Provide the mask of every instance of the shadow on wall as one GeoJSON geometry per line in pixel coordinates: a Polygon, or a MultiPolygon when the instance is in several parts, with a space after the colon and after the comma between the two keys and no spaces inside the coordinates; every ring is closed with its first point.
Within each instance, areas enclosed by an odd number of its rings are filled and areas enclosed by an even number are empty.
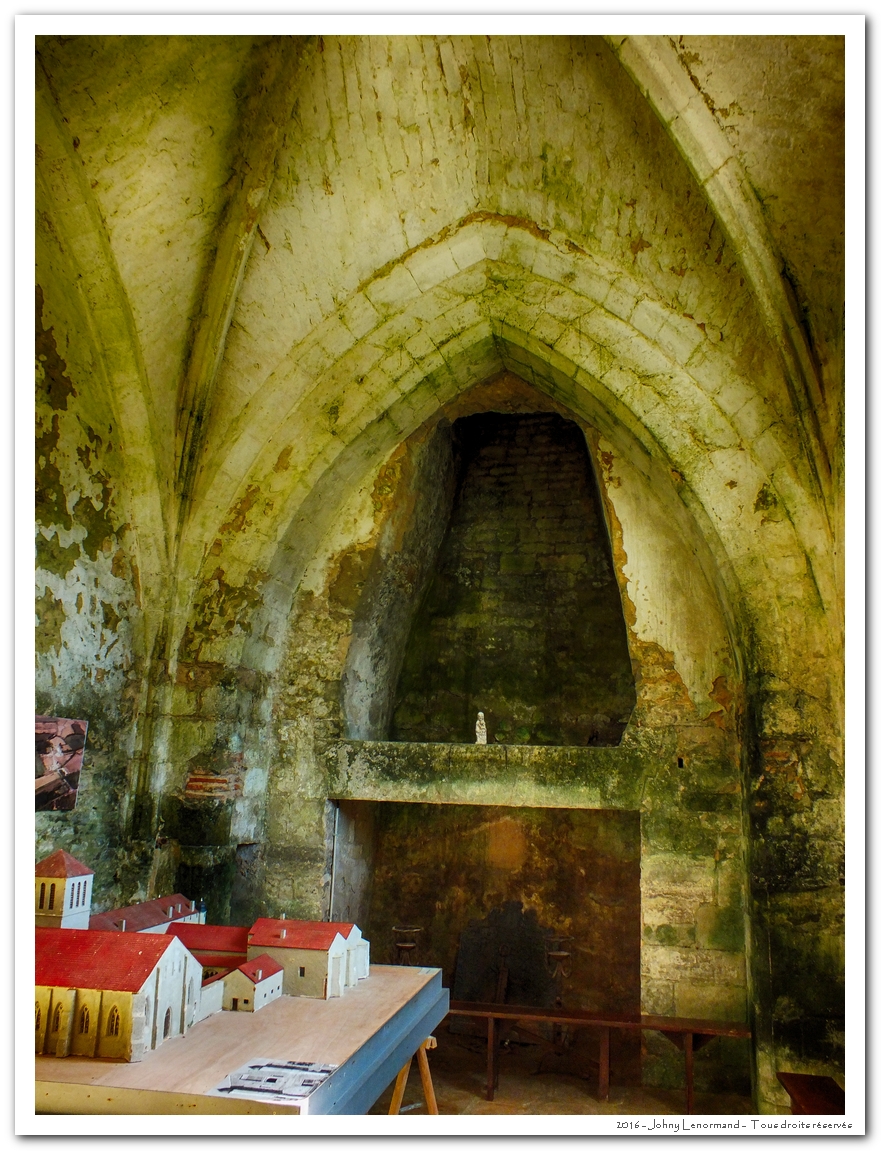
{"type": "MultiPolygon", "coordinates": [[[[556,1001],[569,1008],[639,1013],[641,996],[640,953],[640,817],[637,811],[519,808],[448,804],[348,804],[350,818],[372,824],[375,851],[369,911],[366,918],[373,947],[382,960],[394,960],[394,925],[404,923],[419,926],[419,963],[442,968],[453,998],[552,1006],[556,1001]],[[562,938],[569,958],[562,965],[552,958],[562,938]]],[[[595,1035],[576,1031],[556,1069],[583,1075],[597,1056],[595,1035]]],[[[621,1081],[639,1082],[640,1069],[639,1037],[616,1037],[615,1066],[621,1081]]],[[[485,1038],[485,1025],[457,1019],[453,1030],[485,1038]]]]}

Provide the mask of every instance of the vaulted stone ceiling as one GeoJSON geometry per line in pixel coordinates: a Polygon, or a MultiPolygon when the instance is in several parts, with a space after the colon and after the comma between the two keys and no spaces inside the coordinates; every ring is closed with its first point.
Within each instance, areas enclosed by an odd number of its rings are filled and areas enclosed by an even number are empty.
{"type": "Polygon", "coordinates": [[[762,1106],[780,1106],[774,1068],[831,1066],[841,1055],[843,788],[843,37],[39,37],[37,39],[38,709],[90,718],[88,785],[66,824],[38,818],[38,844],[88,854],[100,899],[123,901],[205,875],[228,910],[236,847],[264,852],[244,897],[301,916],[329,913],[327,798],[640,809],[642,824],[642,1005],[650,1011],[744,1011],[750,984],[762,1106]],[[374,598],[397,594],[402,635],[408,601],[395,583],[426,523],[439,426],[485,411],[560,414],[583,428],[602,492],[638,703],[621,746],[559,763],[492,746],[485,779],[466,755],[436,771],[428,751],[412,773],[389,769],[381,741],[353,760],[343,743],[346,674],[381,662],[357,616],[374,571],[391,573],[374,598]],[[229,796],[215,807],[189,785],[207,774],[229,796]]]}
{"type": "Polygon", "coordinates": [[[528,328],[555,349],[573,315],[604,310],[637,330],[668,363],[633,363],[634,378],[685,366],[712,400],[733,444],[775,427],[775,452],[794,463],[792,482],[827,509],[839,450],[842,312],[843,54],[836,38],[424,38],[71,37],[39,40],[40,204],[64,274],[85,275],[93,302],[95,351],[117,396],[141,474],[131,477],[155,508],[153,550],[193,578],[204,539],[219,538],[237,501],[270,490],[272,524],[291,516],[298,482],[314,477],[344,441],[381,415],[403,373],[445,370],[481,323],[497,338],[504,319],[545,293],[565,302],[551,332],[528,328]],[[517,268],[521,295],[486,279],[486,259],[517,268]],[[313,457],[283,468],[284,449],[309,437],[313,457]],[[720,393],[719,372],[728,373],[745,390],[733,400],[720,393]]]}

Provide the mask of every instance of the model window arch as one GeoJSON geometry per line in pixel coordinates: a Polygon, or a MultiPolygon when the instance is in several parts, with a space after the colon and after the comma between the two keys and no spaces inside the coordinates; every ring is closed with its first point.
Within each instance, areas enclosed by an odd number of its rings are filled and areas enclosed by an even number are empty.
{"type": "Polygon", "coordinates": [[[62,1005],[59,1003],[56,1007],[53,1016],[52,1031],[57,1033],[60,1029],[63,1010],[62,1005]]]}
{"type": "Polygon", "coordinates": [[[55,883],[50,884],[49,894],[48,909],[54,909],[55,895],[56,887],[55,883]]]}
{"type": "Polygon", "coordinates": [[[120,1029],[120,1014],[118,1008],[114,1005],[110,1010],[107,1022],[107,1030],[106,1032],[108,1036],[118,1036],[120,1029]]]}
{"type": "Polygon", "coordinates": [[[169,1038],[171,1031],[171,1008],[167,1008],[165,1015],[163,1033],[163,1038],[169,1038]]]}
{"type": "Polygon", "coordinates": [[[79,1022],[79,1030],[80,1034],[88,1034],[90,1029],[90,1012],[88,1006],[84,1005],[80,1011],[79,1022]]]}
{"type": "Polygon", "coordinates": [[[42,1015],[41,1008],[39,1003],[35,1003],[35,1031],[39,1031],[41,1026],[42,1019],[42,1015]]]}
{"type": "Polygon", "coordinates": [[[69,907],[73,909],[75,897],[77,893],[77,883],[72,883],[70,888],[70,892],[69,907]]]}
{"type": "Polygon", "coordinates": [[[40,887],[39,904],[39,908],[43,909],[45,905],[46,887],[46,883],[41,883],[40,887]]]}

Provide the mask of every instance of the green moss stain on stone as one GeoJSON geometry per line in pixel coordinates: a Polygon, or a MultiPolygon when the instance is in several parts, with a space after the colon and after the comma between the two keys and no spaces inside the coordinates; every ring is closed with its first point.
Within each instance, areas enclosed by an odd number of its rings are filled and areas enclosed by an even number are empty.
{"type": "Polygon", "coordinates": [[[43,325],[43,314],[44,300],[42,287],[36,286],[36,342],[35,353],[38,363],[42,368],[42,388],[37,400],[44,399],[50,408],[57,411],[67,410],[69,398],[76,396],[76,392],[67,374],[67,365],[58,353],[52,328],[46,329],[43,325]]]}
{"type": "Polygon", "coordinates": [[[229,844],[232,813],[232,803],[201,798],[190,801],[173,796],[165,796],[162,801],[161,816],[165,834],[182,845],[199,847],[208,846],[225,846],[229,844]]]}
{"type": "Polygon", "coordinates": [[[61,628],[66,617],[63,601],[57,598],[48,590],[44,595],[36,600],[37,626],[35,636],[36,649],[39,655],[52,651],[56,652],[60,651],[62,645],[61,628]]]}
{"type": "Polygon", "coordinates": [[[203,647],[219,639],[231,638],[234,634],[250,634],[252,611],[262,603],[262,588],[269,577],[267,572],[257,569],[248,572],[240,584],[227,579],[226,570],[218,565],[203,580],[195,603],[192,622],[188,624],[180,646],[179,657],[183,662],[198,661],[203,647]]]}
{"type": "Polygon", "coordinates": [[[63,579],[74,567],[80,554],[80,548],[75,544],[62,546],[57,531],[48,538],[39,530],[36,536],[36,562],[38,567],[53,573],[63,579]]]}
{"type": "Polygon", "coordinates": [[[755,927],[771,949],[774,957],[763,991],[763,1025],[789,1057],[802,1063],[821,1060],[835,1066],[843,1066],[844,1050],[843,897],[840,890],[828,889],[794,894],[777,894],[755,908],[755,927]],[[812,940],[811,948],[804,947],[806,937],[812,940]]]}
{"type": "Polygon", "coordinates": [[[722,907],[710,905],[700,907],[695,917],[696,939],[703,947],[739,952],[743,951],[745,944],[745,936],[743,907],[738,903],[722,907]]]}
{"type": "Polygon", "coordinates": [[[697,788],[685,792],[681,798],[681,803],[684,810],[698,812],[727,812],[740,814],[741,798],[737,791],[713,792],[697,788]]]}
{"type": "Polygon", "coordinates": [[[215,924],[230,924],[230,902],[235,873],[235,853],[232,847],[212,848],[191,848],[182,848],[174,879],[174,889],[194,900],[203,900],[206,904],[206,921],[215,924]]]}
{"type": "Polygon", "coordinates": [[[338,572],[329,589],[329,599],[331,604],[347,610],[353,611],[359,603],[369,574],[374,553],[373,549],[361,549],[345,553],[341,558],[338,568],[338,572]]]}
{"type": "Polygon", "coordinates": [[[56,525],[69,531],[73,526],[73,519],[67,507],[66,495],[63,488],[60,471],[53,457],[59,443],[60,435],[60,421],[56,413],[41,427],[38,422],[36,437],[36,464],[37,470],[35,504],[37,522],[48,526],[56,525]]]}
{"type": "MultiPolygon", "coordinates": [[[[134,587],[135,543],[125,510],[125,471],[112,416],[104,422],[97,389],[83,387],[74,370],[83,361],[82,350],[63,358],[59,349],[66,346],[62,318],[57,332],[45,319],[48,298],[38,289],[36,305],[36,634],[36,706],[38,713],[86,719],[89,725],[76,808],[70,813],[37,812],[37,858],[63,847],[96,871],[94,905],[97,911],[151,896],[152,827],[141,838],[128,835],[123,825],[144,750],[138,746],[138,727],[148,674],[144,658],[131,645],[138,590],[134,587]]],[[[64,303],[53,297],[53,304],[64,316],[64,303]]]]}
{"type": "Polygon", "coordinates": [[[112,604],[102,600],[101,606],[103,622],[105,627],[111,632],[115,632],[117,628],[121,618],[112,604]]]}
{"type": "Polygon", "coordinates": [[[696,940],[696,929],[694,924],[664,924],[654,927],[645,927],[643,937],[646,943],[652,943],[664,946],[674,947],[693,946],[696,940]]]}
{"type": "Polygon", "coordinates": [[[85,537],[81,544],[84,554],[93,561],[97,559],[100,552],[108,550],[118,534],[124,528],[115,522],[111,513],[112,505],[112,489],[108,476],[101,471],[92,476],[93,481],[100,485],[101,493],[97,498],[90,495],[78,500],[73,510],[74,521],[85,528],[85,537]]]}

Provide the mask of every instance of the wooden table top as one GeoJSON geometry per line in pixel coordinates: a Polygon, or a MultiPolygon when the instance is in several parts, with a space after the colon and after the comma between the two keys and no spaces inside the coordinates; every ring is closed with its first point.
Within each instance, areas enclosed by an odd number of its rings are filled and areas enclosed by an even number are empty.
{"type": "Polygon", "coordinates": [[[342,1064],[439,973],[434,968],[370,965],[370,976],[345,992],[344,996],[327,1000],[282,996],[254,1013],[222,1011],[194,1025],[186,1035],[169,1039],[139,1062],[129,1063],[75,1056],[36,1056],[36,1081],[92,1085],[203,1095],[248,1061],[258,1057],[342,1064]]]}

